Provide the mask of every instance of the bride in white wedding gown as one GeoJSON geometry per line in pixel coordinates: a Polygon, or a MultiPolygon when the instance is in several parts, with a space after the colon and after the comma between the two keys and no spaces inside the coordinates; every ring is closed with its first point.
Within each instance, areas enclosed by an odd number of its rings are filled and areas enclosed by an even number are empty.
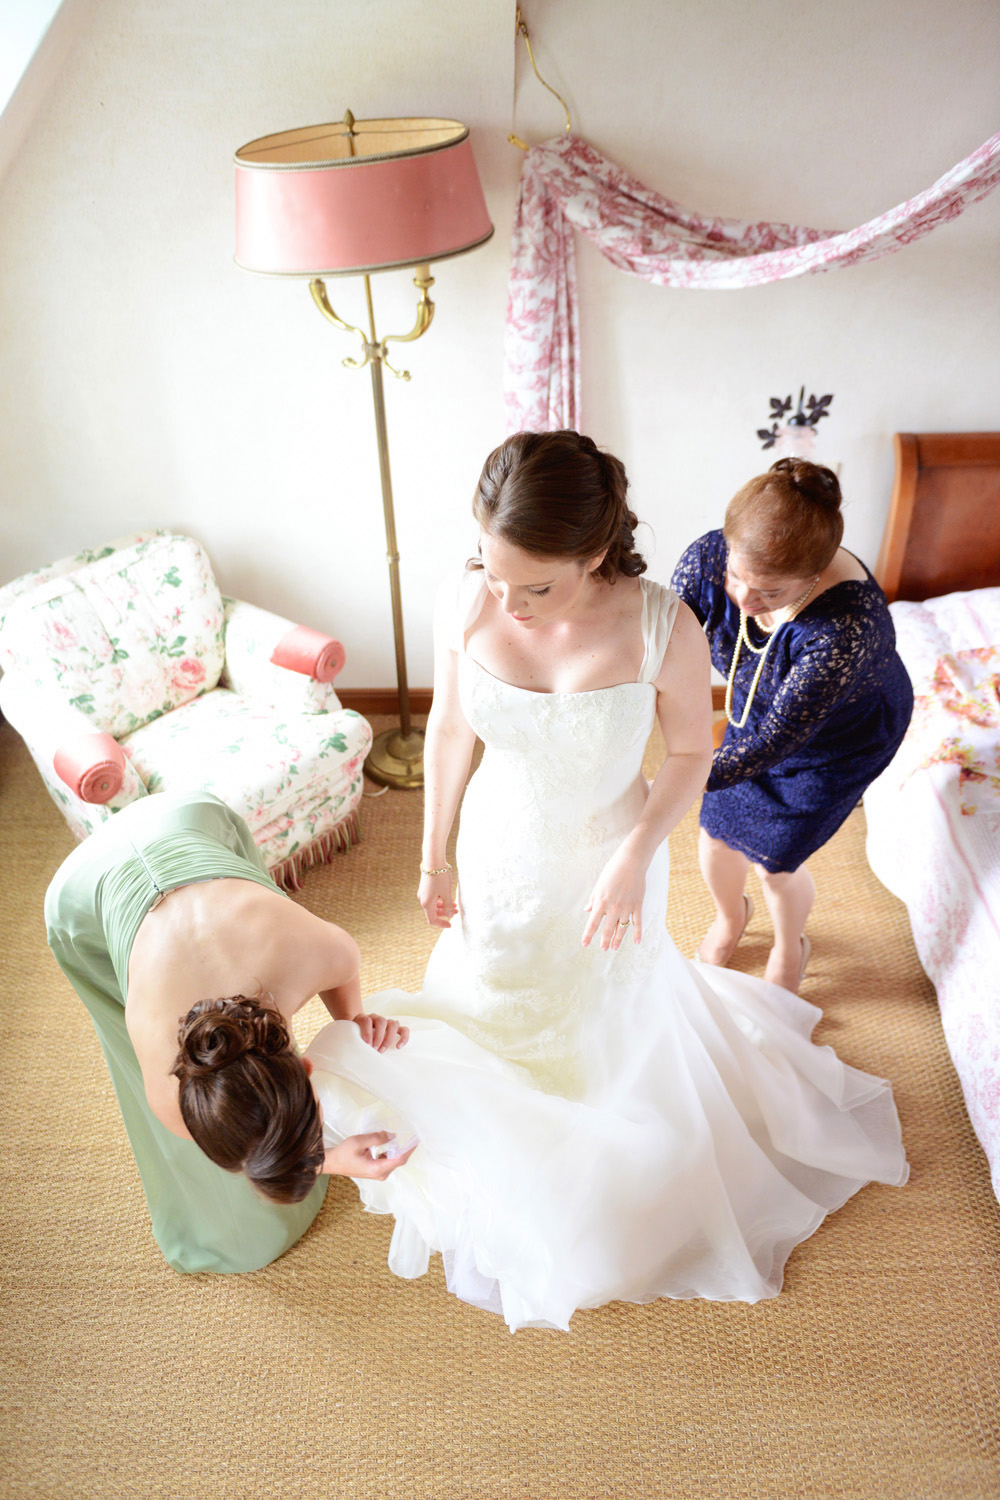
{"type": "Polygon", "coordinates": [[[395,1129],[400,1147],[421,1141],[410,1162],[382,1182],[358,1182],[366,1207],[397,1219],[388,1263],[400,1276],[418,1276],[440,1250],[453,1293],[503,1315],[510,1326],[566,1326],[576,1308],[664,1297],[754,1301],[777,1295],[789,1252],[866,1182],[903,1183],[908,1175],[890,1087],[809,1041],[820,1011],[776,985],[682,958],[666,931],[669,858],[666,837],[702,789],[711,759],[708,653],[695,618],[669,589],[641,578],[622,465],[573,432],[509,438],[487,461],[474,507],[481,526],[482,569],[472,568],[438,600],[434,698],[427,736],[425,837],[420,898],[430,921],[443,928],[418,996],[390,990],[367,1003],[410,1025],[409,1047],[378,1055],[348,1022],[327,1025],[308,1048],[329,1142],[376,1128],[395,1129]],[[458,843],[461,911],[454,904],[445,851],[478,734],[486,753],[465,794],[458,843]],[[650,788],[641,774],[642,754],[657,716],[668,755],[650,788]]]}

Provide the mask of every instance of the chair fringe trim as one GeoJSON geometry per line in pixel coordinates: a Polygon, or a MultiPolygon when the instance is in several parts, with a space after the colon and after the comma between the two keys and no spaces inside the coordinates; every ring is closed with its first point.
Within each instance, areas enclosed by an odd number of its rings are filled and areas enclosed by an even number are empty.
{"type": "Polygon", "coordinates": [[[275,882],[285,890],[297,891],[301,889],[301,876],[306,870],[330,861],[335,854],[349,849],[361,841],[359,808],[355,809],[336,826],[308,844],[300,848],[292,855],[270,867],[269,873],[275,882]]]}

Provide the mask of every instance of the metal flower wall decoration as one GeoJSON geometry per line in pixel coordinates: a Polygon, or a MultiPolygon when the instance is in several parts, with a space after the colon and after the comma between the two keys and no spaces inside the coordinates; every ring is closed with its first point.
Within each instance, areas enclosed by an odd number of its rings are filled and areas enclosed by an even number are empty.
{"type": "Polygon", "coordinates": [[[805,400],[805,387],[801,386],[795,413],[787,418],[785,414],[792,411],[793,397],[770,397],[770,415],[772,426],[756,429],[764,450],[778,447],[790,454],[811,449],[819,421],[830,414],[829,409],[834,397],[830,394],[819,396],[811,395],[805,400]]]}

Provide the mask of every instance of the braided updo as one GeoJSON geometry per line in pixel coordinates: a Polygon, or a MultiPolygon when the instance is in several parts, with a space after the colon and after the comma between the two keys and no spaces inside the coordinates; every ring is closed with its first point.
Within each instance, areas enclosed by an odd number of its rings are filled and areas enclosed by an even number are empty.
{"type": "Polygon", "coordinates": [[[844,527],[839,481],[832,470],[800,458],[783,458],[772,465],[768,472],[751,479],[737,492],[728,506],[723,530],[731,552],[737,552],[755,571],[775,577],[803,578],[821,573],[832,560],[842,540],[844,527]]]}
{"type": "Polygon", "coordinates": [[[483,531],[525,551],[546,557],[583,561],[606,553],[596,573],[613,584],[620,575],[636,577],[646,571],[646,562],[635,548],[633,532],[639,521],[627,504],[628,479],[622,461],[598,448],[593,440],[570,429],[544,433],[523,432],[513,435],[492,452],[485,463],[473,501],[473,512],[483,531]]]}
{"type": "Polygon", "coordinates": [[[197,1002],[182,1020],[178,1033],[178,1054],[172,1073],[178,1080],[181,1115],[194,1141],[211,1160],[227,1171],[244,1173],[260,1193],[278,1203],[289,1204],[301,1201],[313,1187],[324,1160],[322,1128],[318,1104],[306,1071],[295,1050],[286,1020],[268,998],[235,997],[197,1002]]]}

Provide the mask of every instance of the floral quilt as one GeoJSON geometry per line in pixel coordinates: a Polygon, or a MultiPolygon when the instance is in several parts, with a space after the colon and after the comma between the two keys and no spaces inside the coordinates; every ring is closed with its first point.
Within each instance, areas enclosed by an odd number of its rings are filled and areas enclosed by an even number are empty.
{"type": "Polygon", "coordinates": [[[907,904],[919,958],[937,991],[945,1037],[961,1082],[970,1118],[990,1163],[994,1189],[1000,1199],[1000,781],[1000,588],[948,595],[919,604],[899,602],[891,606],[900,653],[914,683],[915,705],[910,729],[893,762],[865,794],[869,860],[878,878],[907,904]]]}

